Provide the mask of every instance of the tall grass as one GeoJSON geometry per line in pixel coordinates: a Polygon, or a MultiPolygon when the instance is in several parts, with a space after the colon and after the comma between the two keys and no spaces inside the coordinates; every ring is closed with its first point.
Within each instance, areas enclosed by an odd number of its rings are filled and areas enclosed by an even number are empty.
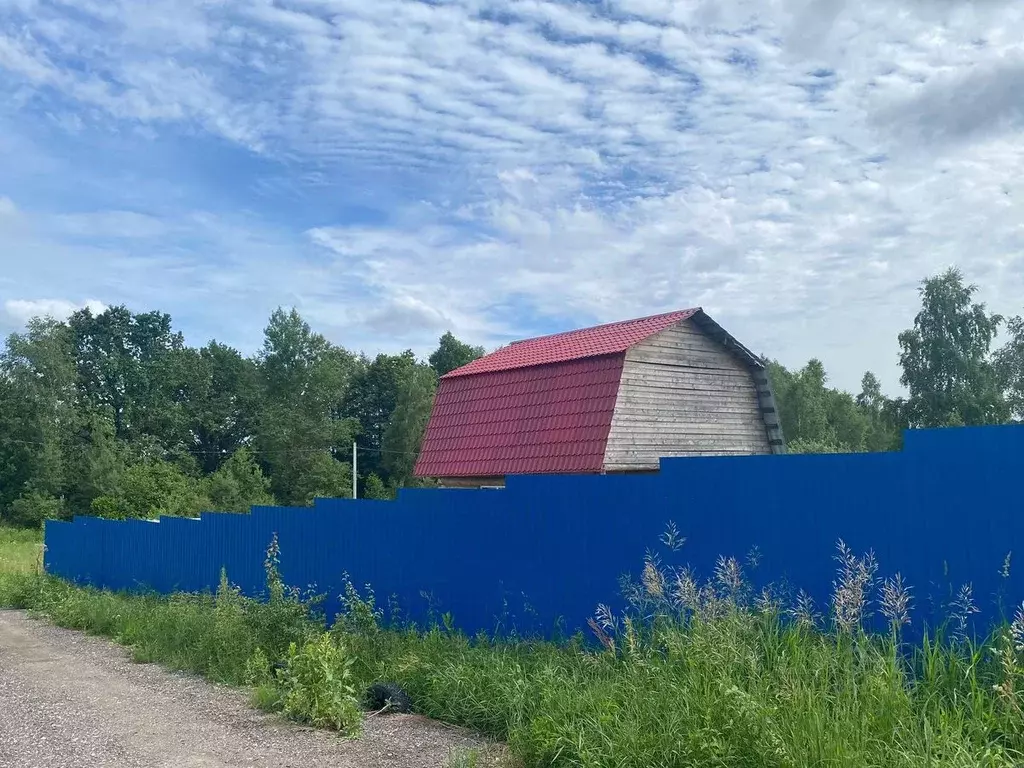
{"type": "Polygon", "coordinates": [[[0,524],[0,573],[31,573],[38,569],[42,552],[42,536],[40,531],[5,527],[0,524]]]}
{"type": "Polygon", "coordinates": [[[833,604],[818,611],[803,594],[787,605],[769,593],[754,595],[738,562],[723,557],[711,578],[701,582],[691,572],[666,569],[653,557],[646,561],[641,581],[629,589],[630,608],[619,616],[603,605],[591,621],[592,638],[579,635],[563,643],[467,637],[444,623],[425,628],[386,626],[372,592],[346,587],[343,617],[328,632],[300,598],[275,580],[274,557],[268,557],[268,600],[260,604],[242,598],[224,579],[216,595],[151,596],[114,594],[74,587],[43,576],[21,574],[22,588],[0,598],[40,612],[60,624],[110,636],[131,646],[137,658],[200,672],[225,683],[256,685],[261,703],[314,723],[338,725],[352,731],[352,696],[371,682],[389,680],[406,687],[418,712],[483,732],[508,743],[512,752],[528,766],[633,767],[746,767],[1011,768],[1024,762],[1024,612],[982,644],[953,635],[929,635],[915,648],[900,637],[912,609],[912,590],[897,577],[878,583],[874,559],[839,548],[833,604]],[[889,623],[889,632],[871,635],[862,628],[872,602],[889,623]],[[343,681],[330,695],[309,697],[327,677],[343,681]],[[343,707],[331,709],[334,694],[342,696],[343,707]]]}

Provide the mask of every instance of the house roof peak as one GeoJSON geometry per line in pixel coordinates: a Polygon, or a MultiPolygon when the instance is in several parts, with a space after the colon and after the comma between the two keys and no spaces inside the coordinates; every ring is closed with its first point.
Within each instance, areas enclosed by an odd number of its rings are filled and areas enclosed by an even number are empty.
{"type": "Polygon", "coordinates": [[[447,374],[444,378],[450,378],[558,363],[613,354],[620,354],[651,336],[701,312],[701,308],[691,308],[651,316],[609,323],[582,329],[572,330],[514,342],[447,374]]]}

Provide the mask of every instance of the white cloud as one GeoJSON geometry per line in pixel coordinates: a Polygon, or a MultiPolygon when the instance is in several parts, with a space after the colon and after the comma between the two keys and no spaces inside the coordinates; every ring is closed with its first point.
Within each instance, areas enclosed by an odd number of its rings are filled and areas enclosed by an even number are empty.
{"type": "Polygon", "coordinates": [[[4,302],[4,309],[8,316],[20,323],[25,323],[34,318],[48,317],[60,320],[66,319],[72,314],[80,309],[87,308],[94,313],[102,313],[107,307],[101,300],[93,299],[77,302],[61,299],[11,299],[4,302]]]}
{"type": "MultiPolygon", "coordinates": [[[[0,276],[0,291],[10,296],[29,284],[36,295],[96,295],[168,309],[200,334],[247,338],[274,305],[298,303],[313,322],[353,347],[421,348],[447,327],[475,342],[492,343],[540,330],[536,317],[586,323],[701,303],[750,346],[796,364],[820,355],[838,382],[851,388],[869,366],[895,385],[896,333],[911,322],[920,278],[959,262],[996,309],[1016,314],[1024,291],[1024,214],[1023,5],[1011,2],[784,0],[682,3],[665,0],[618,0],[596,5],[554,0],[456,0],[441,4],[401,0],[305,0],[209,3],[204,0],[99,3],[88,1],[69,14],[61,4],[7,4],[0,12],[0,97],[42,111],[75,142],[144,127],[156,147],[183,136],[211,135],[276,162],[284,179],[257,184],[260,195],[286,189],[386,186],[391,201],[384,224],[352,223],[343,212],[318,222],[273,223],[249,212],[209,215],[205,192],[231,187],[229,178],[158,200],[127,189],[118,210],[96,211],[90,205],[33,206],[33,224],[5,247],[19,259],[18,280],[0,276]],[[43,291],[42,265],[64,274],[61,291],[43,291]]],[[[13,232],[14,203],[0,197],[0,228],[13,232]]]]}

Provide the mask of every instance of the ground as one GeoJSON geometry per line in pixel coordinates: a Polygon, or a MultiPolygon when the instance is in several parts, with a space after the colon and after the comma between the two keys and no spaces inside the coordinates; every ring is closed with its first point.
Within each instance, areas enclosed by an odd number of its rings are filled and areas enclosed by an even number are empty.
{"type": "Polygon", "coordinates": [[[51,626],[17,611],[0,611],[0,768],[58,766],[62,768],[273,768],[429,768],[457,764],[459,756],[482,745],[468,732],[413,715],[368,716],[361,739],[344,740],[333,734],[299,727],[250,708],[246,691],[215,686],[193,676],[167,672],[154,665],[132,664],[125,649],[104,640],[51,626]]]}

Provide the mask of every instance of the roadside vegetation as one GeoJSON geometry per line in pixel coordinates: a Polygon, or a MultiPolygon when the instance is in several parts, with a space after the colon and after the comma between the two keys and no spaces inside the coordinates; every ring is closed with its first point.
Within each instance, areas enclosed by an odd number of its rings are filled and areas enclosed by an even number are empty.
{"type": "MultiPolygon", "coordinates": [[[[39,539],[3,531],[0,605],[25,608],[62,626],[107,636],[129,647],[137,660],[195,672],[221,683],[251,687],[254,704],[293,719],[355,736],[366,713],[365,691],[374,682],[395,682],[409,695],[415,712],[473,729],[505,743],[516,762],[526,766],[694,766],[796,766],[1010,768],[1024,761],[1024,610],[982,643],[961,631],[974,601],[968,592],[952,607],[947,630],[910,647],[900,638],[913,610],[912,591],[897,578],[877,583],[875,561],[840,547],[835,594],[831,606],[816,608],[799,593],[789,606],[768,591],[754,595],[739,563],[725,558],[707,581],[648,559],[640,582],[627,591],[631,608],[618,616],[602,605],[590,623],[592,633],[559,643],[509,638],[465,637],[444,621],[429,627],[389,625],[371,590],[346,586],[343,614],[329,631],[317,613],[317,601],[286,587],[279,579],[276,544],[267,553],[267,593],[259,603],[240,596],[225,576],[216,595],[120,595],[73,586],[33,571],[39,539]],[[872,609],[889,623],[889,632],[869,634],[862,627],[872,609]]],[[[453,756],[452,765],[492,765],[473,752],[453,756]]]]}

